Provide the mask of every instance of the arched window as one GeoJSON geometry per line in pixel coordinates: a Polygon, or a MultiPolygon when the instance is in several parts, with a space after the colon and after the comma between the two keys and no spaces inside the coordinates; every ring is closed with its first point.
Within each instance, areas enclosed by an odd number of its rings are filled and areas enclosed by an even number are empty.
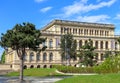
{"type": "Polygon", "coordinates": [[[95,59],[98,60],[98,53],[96,53],[95,59]]]}
{"type": "Polygon", "coordinates": [[[71,27],[70,29],[70,34],[71,32],[71,27]]]}
{"type": "Polygon", "coordinates": [[[61,27],[61,33],[63,33],[63,27],[61,27]]]}
{"type": "Polygon", "coordinates": [[[76,30],[76,35],[77,33],[77,28],[76,30]]]}
{"type": "Polygon", "coordinates": [[[46,46],[46,41],[41,44],[44,46],[46,46]]]}
{"type": "Polygon", "coordinates": [[[40,65],[37,65],[37,68],[40,68],[40,65]]]}
{"type": "Polygon", "coordinates": [[[27,53],[25,53],[24,57],[23,55],[23,60],[26,61],[27,61],[27,53]]]}
{"type": "Polygon", "coordinates": [[[108,49],[108,41],[106,41],[105,46],[106,49],[108,49]]]}
{"type": "Polygon", "coordinates": [[[44,65],[43,68],[47,68],[47,65],[44,65]]]}
{"type": "Polygon", "coordinates": [[[73,29],[73,35],[75,33],[75,29],[73,29]]]}
{"type": "Polygon", "coordinates": [[[82,46],[82,40],[80,40],[79,43],[79,48],[83,47],[82,46]]]}
{"type": "Polygon", "coordinates": [[[53,53],[50,53],[49,57],[49,61],[52,61],[53,59],[53,53]]]}
{"type": "Polygon", "coordinates": [[[102,52],[101,57],[101,61],[105,60],[104,59],[104,56],[102,52]]]}
{"type": "Polygon", "coordinates": [[[117,51],[117,42],[115,42],[115,48],[117,51]]]}
{"type": "Polygon", "coordinates": [[[27,69],[27,66],[25,65],[24,64],[23,69],[27,69]]]}
{"type": "Polygon", "coordinates": [[[30,54],[30,61],[33,61],[34,59],[34,53],[32,51],[30,54]]]}
{"type": "Polygon", "coordinates": [[[87,43],[87,39],[85,42],[85,46],[87,43]]]}
{"type": "Polygon", "coordinates": [[[34,65],[31,65],[30,68],[34,68],[34,65]]]}
{"type": "Polygon", "coordinates": [[[86,35],[86,28],[84,31],[84,35],[86,35]]]}
{"type": "Polygon", "coordinates": [[[37,52],[36,57],[37,59],[35,60],[39,61],[40,59],[40,54],[38,53],[37,52]]]}
{"type": "Polygon", "coordinates": [[[93,46],[93,41],[91,39],[90,43],[91,41],[91,46],[93,46]]]}
{"type": "Polygon", "coordinates": [[[43,61],[47,61],[47,54],[45,52],[43,55],[43,61]]]}
{"type": "Polygon", "coordinates": [[[53,40],[51,38],[49,41],[49,48],[53,48],[53,40]]]}
{"type": "Polygon", "coordinates": [[[95,44],[96,49],[98,49],[98,41],[96,41],[95,44]]]}
{"type": "Polygon", "coordinates": [[[101,41],[100,44],[100,48],[103,49],[103,41],[101,41]]]}

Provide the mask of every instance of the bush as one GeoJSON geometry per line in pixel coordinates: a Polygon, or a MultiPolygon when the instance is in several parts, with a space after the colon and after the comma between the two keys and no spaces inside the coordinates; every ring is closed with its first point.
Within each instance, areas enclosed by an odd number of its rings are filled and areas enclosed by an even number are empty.
{"type": "Polygon", "coordinates": [[[86,68],[77,67],[69,66],[57,65],[52,66],[58,70],[58,71],[66,73],[94,73],[94,69],[91,67],[84,67],[86,68]]]}
{"type": "Polygon", "coordinates": [[[98,73],[116,73],[120,71],[120,55],[116,55],[118,56],[113,56],[106,59],[103,63],[98,66],[94,67],[95,72],[98,73]]]}
{"type": "Polygon", "coordinates": [[[1,59],[0,63],[5,63],[5,51],[4,51],[1,57],[1,59]]]}

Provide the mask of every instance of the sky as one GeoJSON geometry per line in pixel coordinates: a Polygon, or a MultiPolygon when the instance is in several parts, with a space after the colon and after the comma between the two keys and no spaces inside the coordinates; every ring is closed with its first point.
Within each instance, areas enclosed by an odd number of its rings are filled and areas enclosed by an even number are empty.
{"type": "MultiPolygon", "coordinates": [[[[12,29],[16,24],[20,24],[24,22],[29,22],[35,24],[37,29],[41,29],[43,27],[51,21],[55,19],[66,20],[77,21],[84,22],[105,23],[110,24],[114,24],[116,28],[115,31],[115,35],[120,35],[120,0],[0,0],[0,34],[2,33],[6,33],[6,31],[12,29]]],[[[0,55],[1,55],[4,49],[3,50],[0,46],[0,55]]]]}

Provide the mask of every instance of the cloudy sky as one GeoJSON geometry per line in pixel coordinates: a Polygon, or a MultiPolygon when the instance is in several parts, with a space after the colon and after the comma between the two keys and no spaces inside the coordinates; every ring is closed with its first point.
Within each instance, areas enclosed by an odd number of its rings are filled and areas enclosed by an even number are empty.
{"type": "MultiPolygon", "coordinates": [[[[89,22],[106,23],[111,23],[115,25],[116,26],[115,33],[116,35],[120,35],[120,0],[0,0],[0,34],[3,33],[4,33],[9,29],[13,28],[13,26],[17,23],[30,22],[36,25],[36,28],[39,29],[46,25],[48,23],[52,20],[57,19],[68,20],[85,22],[89,22]]],[[[0,48],[0,56],[1,54],[3,50],[4,49],[0,48]]]]}

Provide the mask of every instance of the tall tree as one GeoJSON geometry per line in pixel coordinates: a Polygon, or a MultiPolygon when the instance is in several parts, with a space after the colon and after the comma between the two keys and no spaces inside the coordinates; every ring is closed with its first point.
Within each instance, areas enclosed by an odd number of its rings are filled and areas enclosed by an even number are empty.
{"type": "Polygon", "coordinates": [[[5,63],[5,51],[4,51],[1,57],[1,63],[5,63]]]}
{"type": "Polygon", "coordinates": [[[20,60],[20,78],[19,78],[21,82],[23,79],[23,58],[25,54],[26,50],[26,48],[29,48],[30,50],[39,51],[39,52],[45,50],[46,47],[41,47],[40,49],[39,45],[43,43],[43,41],[44,43],[46,39],[44,38],[40,38],[41,34],[39,29],[38,31],[35,27],[36,26],[30,23],[25,23],[21,24],[17,24],[12,28],[14,29],[8,30],[4,35],[3,33],[0,41],[0,45],[4,48],[6,49],[10,48],[16,51],[18,56],[20,60]]]}
{"type": "Polygon", "coordinates": [[[70,65],[70,60],[73,59],[75,60],[76,58],[76,51],[77,45],[76,40],[73,39],[73,35],[69,34],[64,34],[66,35],[62,35],[61,38],[61,45],[60,43],[61,52],[62,60],[66,60],[67,61],[66,65],[70,65]]]}
{"type": "Polygon", "coordinates": [[[89,41],[86,41],[85,45],[83,45],[80,49],[80,53],[78,55],[80,59],[80,62],[84,64],[86,66],[93,66],[94,64],[94,60],[93,60],[95,55],[97,54],[95,52],[94,54],[95,47],[93,47],[93,43],[91,39],[87,40],[89,41]]]}

